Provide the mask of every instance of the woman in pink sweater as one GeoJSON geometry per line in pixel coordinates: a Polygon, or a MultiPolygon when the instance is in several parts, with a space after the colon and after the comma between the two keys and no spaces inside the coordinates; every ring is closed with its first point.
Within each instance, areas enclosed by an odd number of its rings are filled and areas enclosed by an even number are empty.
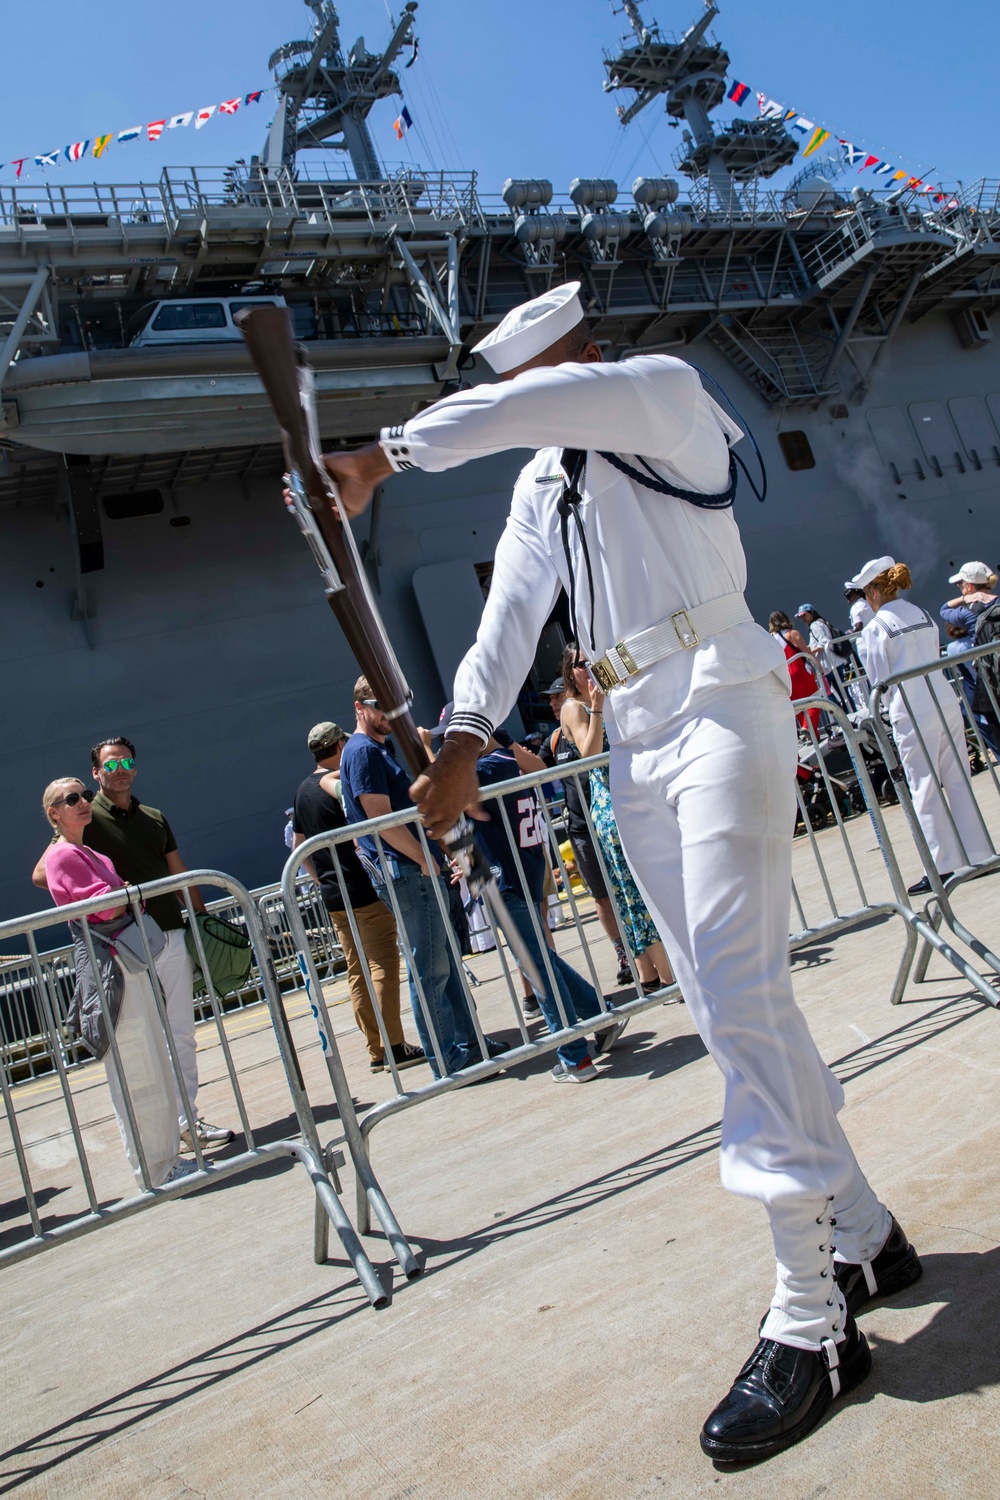
{"type": "MultiPolygon", "coordinates": [[[[110,950],[115,968],[115,990],[121,979],[121,1000],[114,1021],[114,1036],[152,1188],[179,1180],[197,1170],[196,1164],[179,1156],[180,1141],[169,1054],[148,971],[132,972],[118,960],[112,934],[97,932],[96,925],[129,920],[127,905],[118,901],[87,916],[98,963],[110,950]]],[[[61,778],[49,784],[43,795],[43,810],[57,837],[47,854],[45,867],[49,890],[56,904],[62,906],[121,890],[123,883],[110,860],[83,845],[83,833],[92,816],[92,793],[77,778],[61,778]]],[[[114,1110],[129,1163],[139,1185],[143,1187],[140,1160],[128,1118],[121,1081],[111,1048],[103,1056],[114,1110]]],[[[82,985],[89,976],[81,971],[91,963],[82,939],[82,925],[71,920],[76,949],[78,982],[82,985]]],[[[105,991],[105,999],[112,1011],[112,996],[105,991]]]]}

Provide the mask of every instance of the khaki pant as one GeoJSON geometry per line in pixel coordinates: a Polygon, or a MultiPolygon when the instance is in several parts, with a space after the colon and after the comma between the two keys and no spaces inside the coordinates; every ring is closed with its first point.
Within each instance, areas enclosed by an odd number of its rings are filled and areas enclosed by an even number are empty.
{"type": "Polygon", "coordinates": [[[379,899],[354,912],[363,950],[359,955],[346,912],[331,912],[330,916],[347,961],[347,973],[352,1006],[357,1025],[364,1034],[371,1060],[382,1060],[384,1052],[383,1042],[373,1007],[364,970],[365,958],[370,971],[371,981],[390,1045],[397,1046],[404,1040],[400,1011],[400,964],[396,924],[392,913],[379,899]]]}

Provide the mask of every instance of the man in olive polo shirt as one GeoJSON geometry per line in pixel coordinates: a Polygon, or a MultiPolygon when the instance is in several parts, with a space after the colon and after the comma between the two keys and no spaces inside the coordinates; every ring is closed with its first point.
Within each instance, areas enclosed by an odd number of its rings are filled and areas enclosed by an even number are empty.
{"type": "MultiPolygon", "coordinates": [[[[136,773],[136,750],[130,740],[121,736],[99,742],[91,751],[93,775],[100,788],[92,803],[93,816],[84,833],[84,843],[109,859],[124,882],[134,885],[185,872],[187,868],[180,856],[171,828],[163,812],[140,803],[131,792],[136,773]]],[[[155,961],[181,1069],[193,1113],[197,1115],[196,1102],[198,1086],[193,999],[193,965],[186,945],[181,898],[174,893],[148,898],[145,908],[164,932],[165,946],[155,961]]],[[[233,1138],[230,1130],[208,1124],[198,1116],[198,1138],[202,1147],[225,1144],[233,1138]]],[[[192,1145],[180,1091],[174,1081],[183,1144],[192,1145]]],[[[191,899],[196,912],[206,910],[199,888],[191,886],[191,899]]],[[[34,884],[45,886],[44,855],[33,875],[34,884]]]]}

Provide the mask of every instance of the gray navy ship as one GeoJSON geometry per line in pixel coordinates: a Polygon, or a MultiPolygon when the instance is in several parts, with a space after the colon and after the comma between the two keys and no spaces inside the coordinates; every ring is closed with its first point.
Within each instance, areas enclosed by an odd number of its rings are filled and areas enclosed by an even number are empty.
{"type": "MultiPolygon", "coordinates": [[[[27,877],[44,839],[40,790],[54,775],[87,774],[90,742],[123,732],[138,744],[141,797],[168,810],[187,864],[227,869],[252,886],[275,880],[283,862],[283,811],[309,763],[304,734],[319,719],[349,720],[355,667],[325,605],[315,565],[280,500],[282,461],[276,428],[232,317],[249,300],[284,301],[316,372],[321,432],[327,447],[360,443],[464,383],[492,377],[466,351],[515,304],[563,280],[579,279],[596,336],[612,361],[643,350],[676,352],[722,384],[759,442],[770,485],[763,506],[742,485],[737,510],[749,559],[749,601],[758,618],[809,598],[837,622],[846,616],[840,585],[867,557],[890,551],[911,564],[917,600],[935,608],[963,560],[1000,558],[1000,368],[993,336],[1000,248],[1000,184],[985,181],[934,204],[910,191],[845,190],[835,162],[809,166],[785,184],[797,147],[780,119],[712,120],[726,95],[727,51],[712,35],[713,3],[680,38],[668,35],[625,0],[629,32],[606,58],[606,88],[626,123],[642,110],[662,107],[681,130],[677,178],[575,179],[563,193],[545,180],[513,180],[486,190],[474,172],[384,171],[366,121],[375,102],[400,91],[397,66],[416,44],[416,2],[409,0],[383,53],[345,46],[331,0],[310,0],[310,35],[279,47],[270,59],[278,106],[259,157],[224,171],[167,169],[151,184],[0,186],[0,514],[7,810],[0,882],[0,915],[10,916],[39,904],[27,877]]],[[[358,527],[358,541],[423,721],[435,718],[476,627],[521,454],[506,454],[445,474],[395,477],[358,527]]],[[[554,674],[568,624],[563,600],[550,621],[517,710],[529,728],[546,718],[541,690],[554,674]]]]}

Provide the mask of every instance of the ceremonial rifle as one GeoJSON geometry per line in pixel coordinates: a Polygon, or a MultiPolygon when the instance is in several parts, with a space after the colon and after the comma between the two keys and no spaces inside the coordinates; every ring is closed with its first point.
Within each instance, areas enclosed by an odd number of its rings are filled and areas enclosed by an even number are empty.
{"type": "MultiPolygon", "coordinates": [[[[280,426],[289,476],[289,509],[304,534],[323,577],[326,596],[361,671],[370,684],[411,774],[416,778],[431,764],[410,712],[412,696],[394,652],[370,588],[338,490],[321,457],[312,370],[294,337],[289,310],[276,306],[259,306],[243,310],[235,316],[280,426]]],[[[485,855],[475,839],[473,823],[464,816],[440,842],[465,875],[472,896],[482,898],[529,981],[540,992],[543,984],[531,955],[508,913],[485,855]]]]}

